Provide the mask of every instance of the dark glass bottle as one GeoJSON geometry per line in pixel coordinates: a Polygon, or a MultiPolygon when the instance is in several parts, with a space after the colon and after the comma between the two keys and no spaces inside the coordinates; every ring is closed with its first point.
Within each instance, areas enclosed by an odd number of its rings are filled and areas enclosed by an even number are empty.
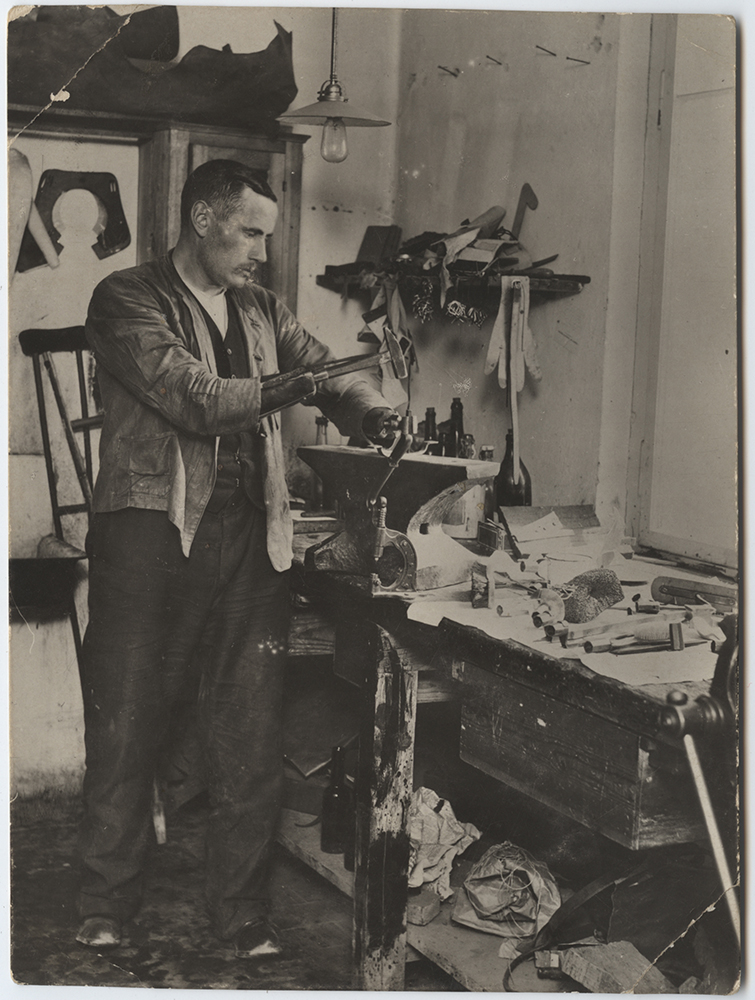
{"type": "Polygon", "coordinates": [[[429,406],[425,411],[425,441],[438,441],[438,429],[435,424],[435,406],[429,406]]]}
{"type": "Polygon", "coordinates": [[[495,492],[496,506],[532,506],[532,493],[530,475],[520,458],[521,479],[517,482],[514,475],[513,440],[513,431],[508,430],[506,440],[506,451],[495,480],[495,492]]]}
{"type": "Polygon", "coordinates": [[[437,441],[436,413],[434,407],[427,407],[425,415],[425,441],[437,441]]]}
{"type": "Polygon", "coordinates": [[[445,455],[451,457],[457,457],[460,452],[460,446],[464,432],[463,425],[463,405],[459,397],[454,397],[452,401],[449,425],[449,430],[446,436],[444,450],[445,455]]]}
{"type": "Polygon", "coordinates": [[[427,454],[434,455],[442,455],[436,421],[436,412],[434,407],[427,407],[425,415],[425,430],[424,435],[427,448],[427,454]]]}
{"type": "Polygon", "coordinates": [[[456,432],[459,440],[463,437],[464,433],[463,418],[463,405],[459,397],[454,397],[452,401],[451,410],[451,426],[456,432]]]}
{"type": "MultiPolygon", "coordinates": [[[[311,472],[312,490],[311,510],[315,511],[320,511],[329,505],[325,497],[325,492],[323,482],[316,473],[311,472]]],[[[316,439],[315,444],[319,446],[328,444],[327,435],[328,417],[318,415],[315,420],[316,426],[316,439]]]]}
{"type": "Polygon", "coordinates": [[[345,750],[343,746],[337,746],[332,749],[330,783],[323,793],[321,833],[321,850],[326,853],[337,854],[343,853],[349,839],[353,834],[354,819],[352,793],[345,780],[345,750]]]}

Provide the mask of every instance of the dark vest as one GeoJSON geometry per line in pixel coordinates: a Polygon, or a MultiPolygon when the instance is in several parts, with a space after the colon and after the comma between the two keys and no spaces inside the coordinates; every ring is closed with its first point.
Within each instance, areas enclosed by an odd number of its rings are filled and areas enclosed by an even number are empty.
{"type": "MultiPolygon", "coordinates": [[[[217,458],[217,476],[215,486],[206,509],[212,513],[220,511],[231,501],[237,501],[245,495],[258,507],[264,508],[262,482],[260,470],[261,449],[258,436],[250,432],[220,435],[217,458]]],[[[224,339],[215,323],[200,303],[213,343],[217,371],[220,378],[250,378],[250,366],[247,347],[235,305],[230,296],[226,296],[228,311],[228,328],[224,339]]]]}

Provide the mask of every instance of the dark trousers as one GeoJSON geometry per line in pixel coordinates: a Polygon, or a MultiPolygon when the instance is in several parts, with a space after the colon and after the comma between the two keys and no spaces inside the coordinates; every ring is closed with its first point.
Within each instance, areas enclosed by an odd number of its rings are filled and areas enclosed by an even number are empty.
{"type": "Polygon", "coordinates": [[[157,762],[169,736],[172,713],[198,689],[198,727],[205,755],[211,809],[206,844],[206,896],[215,932],[224,940],[268,909],[267,856],[279,813],[282,787],[281,698],[289,610],[287,573],[276,573],[267,557],[265,515],[244,499],[220,512],[203,516],[188,559],[181,552],[178,532],[164,512],[129,509],[94,516],[87,542],[90,559],[90,620],[84,641],[82,668],[86,750],[85,813],[79,846],[84,872],[79,901],[79,915],[113,914],[126,921],[139,906],[145,853],[151,841],[151,799],[157,762]]]}

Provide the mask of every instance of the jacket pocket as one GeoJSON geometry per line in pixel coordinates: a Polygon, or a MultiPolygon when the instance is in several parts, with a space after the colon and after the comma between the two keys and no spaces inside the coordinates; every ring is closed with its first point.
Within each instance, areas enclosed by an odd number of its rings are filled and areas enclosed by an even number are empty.
{"type": "Polygon", "coordinates": [[[147,497],[164,500],[170,493],[172,474],[172,459],[174,434],[166,433],[158,435],[142,437],[126,437],[121,440],[121,446],[126,452],[129,483],[129,494],[133,497],[147,497]]]}

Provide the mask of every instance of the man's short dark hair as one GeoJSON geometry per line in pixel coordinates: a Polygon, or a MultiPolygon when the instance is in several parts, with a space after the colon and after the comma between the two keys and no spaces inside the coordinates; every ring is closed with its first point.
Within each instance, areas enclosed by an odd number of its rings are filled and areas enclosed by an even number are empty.
{"type": "Polygon", "coordinates": [[[265,172],[248,166],[237,161],[223,159],[209,160],[194,170],[185,183],[181,198],[181,215],[182,225],[189,225],[191,218],[191,210],[196,201],[203,201],[210,205],[222,220],[226,220],[239,205],[243,188],[248,187],[253,191],[277,203],[277,197],[268,184],[265,172]]]}

